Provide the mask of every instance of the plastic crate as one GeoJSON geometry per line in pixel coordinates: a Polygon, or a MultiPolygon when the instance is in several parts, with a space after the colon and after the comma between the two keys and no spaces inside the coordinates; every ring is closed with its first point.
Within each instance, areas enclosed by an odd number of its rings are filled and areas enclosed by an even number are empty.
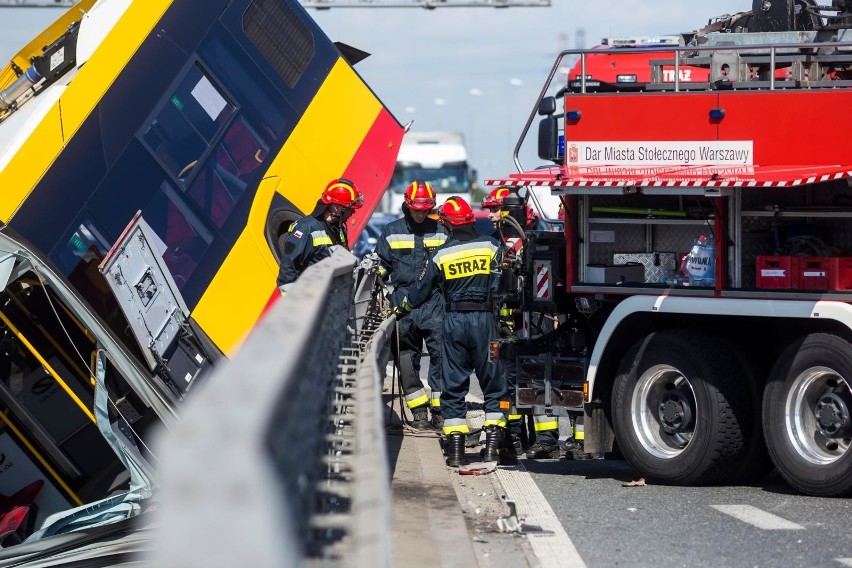
{"type": "Polygon", "coordinates": [[[756,287],[760,289],[791,289],[793,286],[793,265],[795,261],[795,257],[781,256],[756,256],[756,287]]]}
{"type": "Polygon", "coordinates": [[[793,287],[797,289],[826,290],[830,289],[831,261],[833,259],[826,257],[795,257],[793,260],[792,272],[793,270],[793,287]]]}
{"type": "Polygon", "coordinates": [[[829,289],[834,290],[848,290],[852,289],[852,257],[834,257],[829,259],[830,263],[829,278],[829,289]]]}

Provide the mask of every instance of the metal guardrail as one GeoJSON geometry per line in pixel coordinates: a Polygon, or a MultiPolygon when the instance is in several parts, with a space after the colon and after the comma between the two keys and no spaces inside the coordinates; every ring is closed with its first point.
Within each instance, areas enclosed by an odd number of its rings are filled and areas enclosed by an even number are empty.
{"type": "Polygon", "coordinates": [[[181,423],[159,438],[161,468],[155,552],[145,559],[149,566],[214,567],[332,566],[373,567],[390,566],[390,492],[380,387],[388,356],[387,344],[394,318],[381,323],[380,306],[369,299],[377,283],[375,271],[361,266],[354,275],[355,257],[343,251],[305,270],[288,294],[263,317],[234,358],[220,367],[184,408],[181,423]],[[359,302],[353,302],[356,280],[359,302]]]}

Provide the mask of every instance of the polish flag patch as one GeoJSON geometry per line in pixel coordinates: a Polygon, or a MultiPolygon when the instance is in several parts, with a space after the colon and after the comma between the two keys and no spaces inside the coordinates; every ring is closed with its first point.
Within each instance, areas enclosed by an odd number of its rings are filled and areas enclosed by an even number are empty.
{"type": "Polygon", "coordinates": [[[300,231],[298,230],[293,233],[293,235],[297,238],[301,238],[303,235],[304,234],[300,231]]]}

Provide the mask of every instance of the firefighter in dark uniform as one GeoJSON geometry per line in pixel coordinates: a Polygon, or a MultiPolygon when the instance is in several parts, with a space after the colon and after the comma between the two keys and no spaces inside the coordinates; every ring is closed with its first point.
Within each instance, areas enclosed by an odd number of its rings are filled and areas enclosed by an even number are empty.
{"type": "Polygon", "coordinates": [[[431,254],[426,274],[409,289],[408,297],[394,308],[395,313],[403,314],[427,301],[435,287],[441,288],[445,301],[443,369],[445,384],[440,398],[444,420],[443,431],[447,438],[447,465],[457,467],[464,464],[465,436],[468,432],[465,397],[468,391],[471,372],[475,371],[484,394],[485,421],[483,425],[486,434],[483,461],[498,461],[507,419],[501,408],[501,401],[506,395],[505,376],[496,364],[489,362],[489,343],[498,336],[492,301],[499,282],[502,257],[500,244],[492,237],[479,234],[475,229],[473,212],[469,204],[459,197],[451,197],[439,209],[439,218],[452,234],[446,243],[431,254]]]}
{"type": "MultiPolygon", "coordinates": [[[[444,300],[438,289],[434,289],[425,303],[399,322],[398,353],[394,353],[406,404],[413,416],[411,427],[417,430],[433,428],[440,431],[443,425],[440,403],[443,382],[441,356],[442,346],[442,325],[444,313],[444,300]],[[425,341],[430,360],[428,376],[429,396],[426,392],[420,379],[420,365],[422,346],[425,341]],[[427,411],[430,406],[432,412],[431,423],[427,411]]],[[[445,227],[428,216],[436,205],[434,190],[428,182],[416,180],[407,187],[402,207],[403,217],[385,226],[376,246],[376,252],[380,260],[379,274],[395,285],[391,298],[391,305],[399,305],[408,292],[409,287],[425,274],[430,252],[443,245],[447,238],[445,227]]]]}
{"type": "Polygon", "coordinates": [[[354,211],[363,205],[363,196],[352,181],[344,178],[332,180],[326,187],[311,214],[296,221],[293,225],[283,248],[277,281],[280,290],[284,293],[287,285],[292,283],[309,266],[329,257],[334,246],[349,248],[345,227],[345,222],[354,211]]]}
{"type": "MultiPolygon", "coordinates": [[[[532,446],[528,446],[528,438],[523,416],[512,410],[508,416],[508,431],[516,451],[525,450],[527,459],[545,459],[559,456],[558,436],[559,432],[558,417],[544,413],[533,414],[535,441],[532,446]]],[[[503,201],[512,191],[507,187],[497,187],[484,197],[481,204],[484,209],[489,209],[489,219],[495,224],[495,238],[499,239],[500,233],[496,229],[501,220],[510,213],[503,206],[503,201]]],[[[510,309],[502,308],[500,312],[501,336],[510,337],[515,331],[515,319],[510,309]]],[[[527,205],[525,230],[542,230],[547,228],[527,205]]],[[[520,238],[505,238],[506,255],[517,255],[522,253],[523,243],[520,238]]],[[[507,374],[507,382],[510,398],[514,403],[514,365],[505,366],[507,374]]]]}

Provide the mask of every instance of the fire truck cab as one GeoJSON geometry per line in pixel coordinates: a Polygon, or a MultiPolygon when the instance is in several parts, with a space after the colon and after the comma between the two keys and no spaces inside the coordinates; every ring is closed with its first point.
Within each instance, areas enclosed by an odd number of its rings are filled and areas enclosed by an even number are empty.
{"type": "MultiPolygon", "coordinates": [[[[836,16],[816,15],[803,24],[790,1],[791,21],[779,24],[756,11],[738,15],[709,32],[684,36],[663,61],[658,48],[632,47],[628,53],[646,57],[650,81],[626,90],[591,89],[581,73],[580,85],[556,86],[558,97],[546,96],[564,58],[577,55],[586,71],[600,50],[567,51],[560,54],[514,152],[518,172],[485,183],[514,188],[547,187],[564,202],[565,221],[563,233],[526,232],[522,251],[510,266],[508,302],[520,310],[525,320],[522,333],[502,346],[501,355],[514,367],[517,380],[515,402],[518,410],[583,417],[586,453],[599,454],[617,448],[640,476],[662,484],[698,485],[742,482],[759,478],[774,466],[797,491],[815,496],[852,495],[852,149],[852,115],[845,110],[852,101],[852,23],[846,6],[812,6],[817,12],[834,9],[836,16]],[[517,156],[537,112],[539,116],[538,156],[553,165],[525,170],[517,156]],[[687,68],[701,68],[707,79],[684,83],[677,72],[687,68]],[[673,81],[662,81],[666,64],[674,69],[673,81]],[[815,109],[822,109],[823,124],[814,123],[815,109]],[[751,22],[747,30],[730,22],[751,22]]],[[[615,58],[628,51],[612,48],[615,58]]]]}

